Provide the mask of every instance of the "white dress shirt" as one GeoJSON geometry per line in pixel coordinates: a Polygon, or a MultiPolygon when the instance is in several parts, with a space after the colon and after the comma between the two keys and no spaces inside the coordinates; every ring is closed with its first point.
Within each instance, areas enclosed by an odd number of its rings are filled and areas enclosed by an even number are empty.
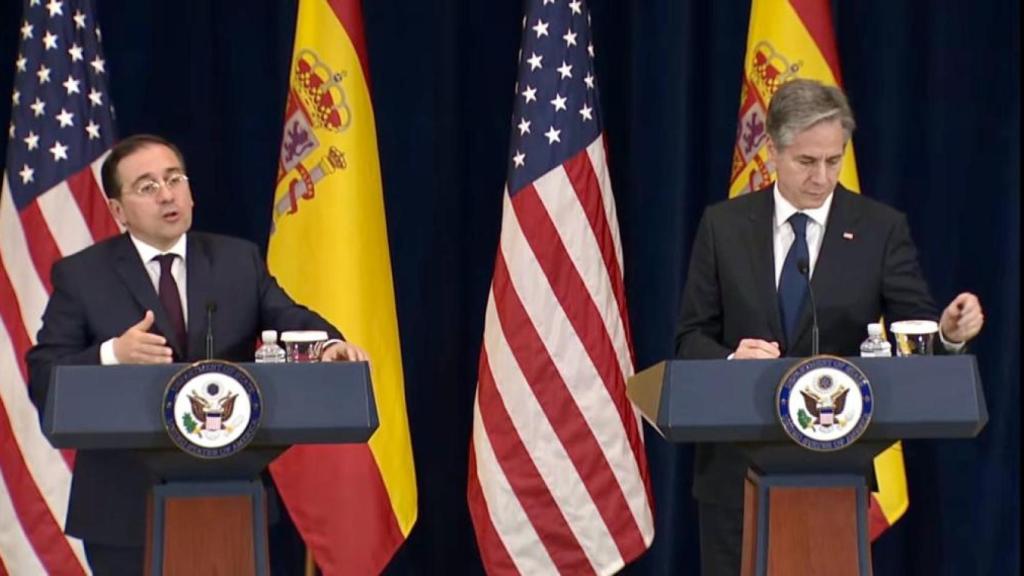
{"type": "MultiPolygon", "coordinates": [[[[186,264],[187,248],[186,235],[182,235],[176,243],[167,251],[162,251],[147,244],[133,235],[128,235],[137,251],[147,273],[153,285],[155,292],[159,293],[160,263],[153,258],[165,254],[174,254],[178,256],[173,262],[171,268],[171,273],[174,278],[179,293],[186,329],[189,321],[188,316],[187,293],[187,269],[186,264]]],[[[113,351],[113,338],[102,344],[100,348],[100,359],[102,365],[112,365],[120,363],[113,351]]]]}
{"type": "Polygon", "coordinates": [[[773,188],[774,206],[773,241],[775,268],[775,281],[777,289],[785,259],[795,239],[794,232],[788,220],[794,213],[801,212],[807,215],[806,238],[809,260],[809,278],[813,278],[816,262],[822,245],[829,212],[833,198],[832,193],[828,196],[822,206],[815,209],[799,210],[780,194],[777,182],[773,188]]]}

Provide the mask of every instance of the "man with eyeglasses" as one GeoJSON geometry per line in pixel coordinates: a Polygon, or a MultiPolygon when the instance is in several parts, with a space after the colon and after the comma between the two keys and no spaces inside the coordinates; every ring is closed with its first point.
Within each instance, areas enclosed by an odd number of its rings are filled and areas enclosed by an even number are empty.
{"type": "MultiPolygon", "coordinates": [[[[294,302],[269,273],[257,246],[244,240],[191,231],[193,201],[183,158],[176,146],[161,137],[143,134],[123,139],[111,151],[102,168],[102,179],[111,212],[127,233],[96,244],[57,262],[51,271],[53,290],[35,346],[27,353],[31,398],[42,414],[51,368],[61,364],[150,364],[203,360],[209,308],[215,307],[215,358],[233,361],[251,361],[260,330],[325,330],[333,341],[322,352],[322,361],[367,360],[364,350],[343,340],[341,333],[321,316],[294,302]]],[[[76,457],[65,532],[84,541],[88,559],[95,574],[135,574],[142,573],[147,493],[153,482],[151,475],[129,450],[82,451],[76,457]]],[[[276,508],[274,491],[267,491],[270,508],[276,508]]]]}
{"type": "MultiPolygon", "coordinates": [[[[811,319],[807,283],[811,281],[817,301],[821,353],[856,357],[868,323],[877,322],[883,312],[887,321],[906,319],[938,319],[943,351],[957,352],[981,330],[984,316],[976,295],[962,292],[939,315],[921,271],[905,216],[890,207],[847,190],[837,182],[842,160],[856,123],[842,90],[810,79],[796,79],[782,84],[774,94],[767,115],[768,149],[777,171],[777,182],[761,190],[707,208],[694,241],[676,338],[676,356],[694,359],[728,358],[734,360],[808,356],[811,352],[811,319]]],[[[693,494],[698,503],[702,575],[737,575],[741,568],[744,477],[750,464],[742,450],[732,444],[706,444],[696,446],[693,494]]]]}

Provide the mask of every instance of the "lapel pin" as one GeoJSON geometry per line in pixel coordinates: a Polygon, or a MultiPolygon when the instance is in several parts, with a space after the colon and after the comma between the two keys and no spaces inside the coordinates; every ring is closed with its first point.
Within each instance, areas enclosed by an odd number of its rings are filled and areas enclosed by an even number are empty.
{"type": "Polygon", "coordinates": [[[846,231],[848,232],[843,232],[842,237],[847,240],[853,240],[855,235],[851,232],[846,231]]]}

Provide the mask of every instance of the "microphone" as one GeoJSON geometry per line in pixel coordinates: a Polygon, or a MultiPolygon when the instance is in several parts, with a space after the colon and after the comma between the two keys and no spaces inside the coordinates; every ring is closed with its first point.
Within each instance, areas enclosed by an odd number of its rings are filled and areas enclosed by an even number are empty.
{"type": "Polygon", "coordinates": [[[810,278],[809,269],[809,263],[807,259],[801,258],[797,263],[797,267],[799,272],[805,279],[807,283],[808,292],[812,309],[812,356],[817,356],[819,353],[819,329],[816,308],[816,304],[810,278]]]}
{"type": "Polygon", "coordinates": [[[208,301],[206,304],[206,318],[207,322],[206,339],[206,360],[213,360],[213,315],[217,308],[216,301],[208,301]]]}

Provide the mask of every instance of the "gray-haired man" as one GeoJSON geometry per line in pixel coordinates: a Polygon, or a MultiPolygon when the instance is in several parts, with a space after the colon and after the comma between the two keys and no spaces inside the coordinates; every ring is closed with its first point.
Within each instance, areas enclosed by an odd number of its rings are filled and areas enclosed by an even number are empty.
{"type": "MultiPolygon", "coordinates": [[[[923,277],[905,216],[891,208],[847,190],[837,183],[844,152],[856,124],[842,90],[811,80],[795,79],[779,87],[768,110],[769,150],[777,171],[777,183],[754,193],[709,207],[702,218],[693,247],[676,339],[678,358],[776,358],[782,356],[807,356],[811,353],[810,314],[801,266],[807,269],[817,301],[821,353],[854,357],[868,325],[884,314],[887,321],[910,319],[939,319],[941,340],[946,351],[959,351],[983,326],[983,313],[976,295],[962,292],[939,315],[923,277]]],[[[697,446],[693,493],[700,507],[702,574],[734,576],[739,573],[742,530],[743,479],[749,462],[734,445],[697,446]]]]}

